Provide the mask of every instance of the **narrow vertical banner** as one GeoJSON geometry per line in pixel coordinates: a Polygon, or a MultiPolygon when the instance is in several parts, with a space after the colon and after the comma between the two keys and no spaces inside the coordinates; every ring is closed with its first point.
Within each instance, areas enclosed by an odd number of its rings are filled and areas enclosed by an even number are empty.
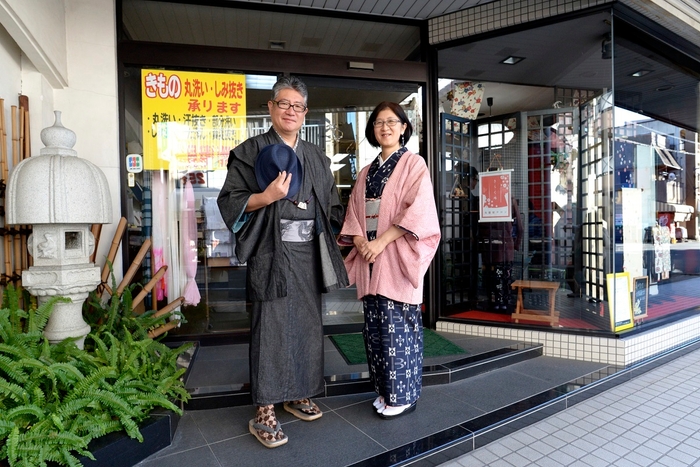
{"type": "Polygon", "coordinates": [[[144,170],[162,169],[179,171],[202,170],[225,170],[230,149],[241,143],[246,137],[246,98],[245,75],[233,74],[224,74],[142,69],[142,109],[144,170]]]}

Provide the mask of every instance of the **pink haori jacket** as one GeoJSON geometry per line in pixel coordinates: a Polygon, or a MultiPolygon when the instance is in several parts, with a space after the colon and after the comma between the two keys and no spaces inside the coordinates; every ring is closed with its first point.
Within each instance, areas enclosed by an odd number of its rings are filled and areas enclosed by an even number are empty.
{"type": "MultiPolygon", "coordinates": [[[[420,304],[423,300],[423,278],[438,247],[441,235],[431,180],[426,164],[422,157],[409,151],[403,154],[383,190],[378,217],[377,237],[394,225],[409,232],[388,245],[384,251],[376,257],[370,280],[369,263],[353,248],[346,258],[345,263],[351,285],[356,284],[359,299],[367,295],[381,295],[391,299],[410,304],[420,304]]],[[[353,246],[352,238],[357,235],[366,237],[365,197],[366,179],[370,164],[361,170],[351,195],[344,224],[337,243],[342,246],[353,246]]]]}

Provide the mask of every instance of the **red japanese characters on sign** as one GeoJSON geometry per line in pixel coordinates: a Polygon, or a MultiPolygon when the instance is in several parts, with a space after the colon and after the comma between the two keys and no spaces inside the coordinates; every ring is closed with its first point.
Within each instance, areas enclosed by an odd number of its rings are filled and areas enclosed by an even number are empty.
{"type": "Polygon", "coordinates": [[[159,70],[142,70],[142,107],[144,162],[144,169],[209,170],[225,169],[229,151],[245,139],[246,91],[244,75],[206,73],[159,70]]]}

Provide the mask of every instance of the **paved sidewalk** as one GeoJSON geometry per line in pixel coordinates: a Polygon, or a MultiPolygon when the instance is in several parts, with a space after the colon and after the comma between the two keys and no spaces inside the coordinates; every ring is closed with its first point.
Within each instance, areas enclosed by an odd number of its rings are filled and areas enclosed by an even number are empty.
{"type": "Polygon", "coordinates": [[[518,467],[531,466],[544,467],[577,466],[586,467],[609,466],[629,467],[642,466],[700,466],[700,350],[696,350],[530,426],[453,460],[442,464],[441,467],[518,467]]]}

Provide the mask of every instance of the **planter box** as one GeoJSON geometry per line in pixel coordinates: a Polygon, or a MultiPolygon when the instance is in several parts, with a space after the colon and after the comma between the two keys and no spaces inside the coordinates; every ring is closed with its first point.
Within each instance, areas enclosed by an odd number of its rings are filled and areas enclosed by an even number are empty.
{"type": "Polygon", "coordinates": [[[95,456],[96,460],[80,457],[80,462],[86,467],[132,467],[151,455],[171,444],[180,416],[167,410],[161,413],[154,412],[145,420],[140,428],[144,439],[143,443],[129,437],[123,432],[115,432],[94,440],[89,445],[90,452],[95,456]]]}

